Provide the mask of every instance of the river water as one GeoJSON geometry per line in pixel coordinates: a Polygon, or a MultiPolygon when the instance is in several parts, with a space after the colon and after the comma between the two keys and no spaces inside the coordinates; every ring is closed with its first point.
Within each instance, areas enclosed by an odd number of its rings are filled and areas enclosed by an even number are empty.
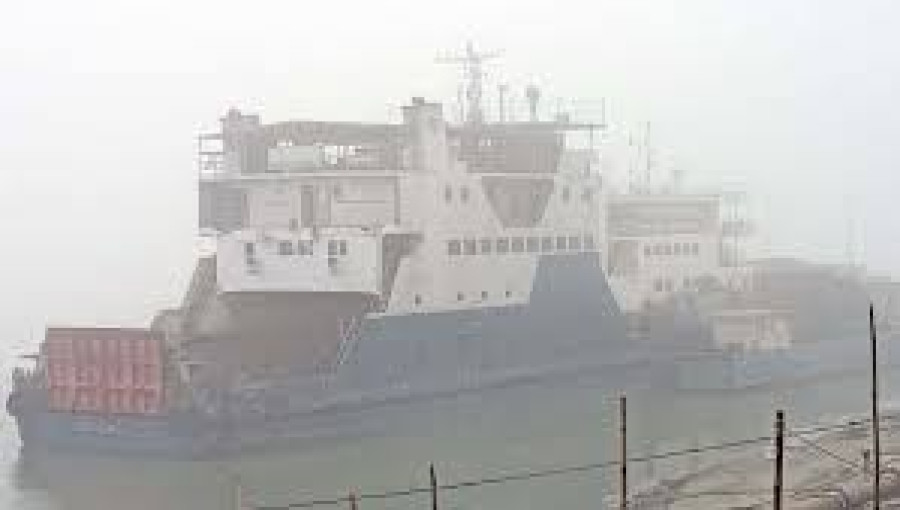
{"type": "MultiPolygon", "coordinates": [[[[74,510],[163,509],[220,510],[237,508],[237,492],[247,507],[284,504],[343,496],[349,491],[372,493],[428,485],[428,464],[433,462],[442,484],[529,470],[595,463],[615,459],[618,409],[618,396],[591,384],[565,388],[525,387],[487,395],[466,395],[438,402],[409,416],[402,426],[390,426],[373,435],[340,438],[303,445],[296,451],[270,453],[225,462],[173,462],[76,457],[37,461],[20,459],[15,427],[7,418],[2,423],[2,477],[0,508],[30,510],[74,510]]],[[[734,393],[688,394],[657,388],[628,394],[629,449],[634,456],[677,448],[769,434],[775,408],[785,409],[790,425],[818,423],[849,414],[867,412],[869,380],[864,373],[791,387],[734,393]]],[[[596,470],[443,492],[443,508],[482,509],[602,506],[601,500],[616,478],[615,470],[596,470]]],[[[704,461],[692,455],[661,462],[633,465],[632,479],[648,478],[704,461]]],[[[428,495],[362,500],[361,509],[426,508],[428,495]]],[[[882,380],[885,401],[900,390],[900,374],[887,370],[882,380]]],[[[341,504],[321,508],[346,508],[341,504]]]]}

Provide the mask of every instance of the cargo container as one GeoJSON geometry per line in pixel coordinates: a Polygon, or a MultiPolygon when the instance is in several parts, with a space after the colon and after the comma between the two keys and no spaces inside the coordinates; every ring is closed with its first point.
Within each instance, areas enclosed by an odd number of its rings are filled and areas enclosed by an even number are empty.
{"type": "Polygon", "coordinates": [[[109,328],[48,328],[46,335],[44,355],[46,363],[46,383],[48,391],[49,408],[54,411],[99,414],[158,414],[163,408],[163,340],[157,332],[141,329],[109,328]]]}

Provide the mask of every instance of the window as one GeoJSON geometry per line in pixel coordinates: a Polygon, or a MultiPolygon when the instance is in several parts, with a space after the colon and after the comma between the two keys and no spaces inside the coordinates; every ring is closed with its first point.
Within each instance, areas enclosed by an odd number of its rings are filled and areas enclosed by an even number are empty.
{"type": "Polygon", "coordinates": [[[343,256],[347,255],[348,250],[347,246],[347,242],[345,240],[341,240],[338,242],[339,248],[339,255],[343,256]]]}
{"type": "Polygon", "coordinates": [[[300,240],[298,243],[298,254],[302,256],[309,256],[313,254],[313,242],[310,240],[300,240]]]}
{"type": "Polygon", "coordinates": [[[517,253],[522,253],[524,250],[524,239],[521,237],[514,237],[511,244],[512,252],[517,253]]]}
{"type": "Polygon", "coordinates": [[[417,294],[414,297],[414,304],[417,306],[421,305],[422,301],[422,299],[421,295],[417,294]]]}
{"type": "Polygon", "coordinates": [[[673,289],[673,285],[672,280],[668,279],[666,279],[665,282],[665,289],[667,292],[671,292],[673,289]]]}
{"type": "Polygon", "coordinates": [[[587,234],[584,238],[584,246],[586,250],[596,250],[596,244],[593,235],[589,234],[587,234]]]}
{"type": "Polygon", "coordinates": [[[654,282],[654,290],[657,292],[662,292],[663,290],[663,283],[661,279],[655,279],[654,282]]]}
{"type": "Polygon", "coordinates": [[[477,252],[477,245],[475,239],[465,239],[463,245],[465,255],[475,255],[477,252]]]}
{"type": "Polygon", "coordinates": [[[464,295],[463,293],[457,293],[457,301],[463,301],[465,296],[464,295]]]}
{"type": "Polygon", "coordinates": [[[342,188],[340,184],[335,184],[333,187],[333,197],[338,200],[340,200],[342,196],[342,188]]]}
{"type": "Polygon", "coordinates": [[[255,254],[255,244],[251,242],[247,242],[245,243],[244,244],[244,248],[245,256],[248,258],[252,258],[255,254]]]}
{"type": "Polygon", "coordinates": [[[591,202],[593,198],[593,193],[591,189],[589,188],[585,188],[582,192],[582,200],[587,203],[591,202]]]}
{"type": "Polygon", "coordinates": [[[290,218],[288,226],[289,230],[294,231],[298,230],[299,226],[299,223],[297,218],[290,218]]]}
{"type": "Polygon", "coordinates": [[[490,254],[492,251],[492,243],[491,239],[481,239],[479,242],[480,254],[490,254]]]}
{"type": "Polygon", "coordinates": [[[486,300],[488,297],[488,292],[486,291],[481,291],[481,298],[482,300],[486,300]]]}
{"type": "Polygon", "coordinates": [[[447,187],[446,185],[444,192],[444,196],[445,202],[450,203],[452,199],[452,188],[448,185],[447,187]]]}
{"type": "Polygon", "coordinates": [[[506,298],[510,298],[512,296],[512,292],[510,290],[506,290],[505,292],[505,296],[506,298]]]}
{"type": "Polygon", "coordinates": [[[529,253],[534,253],[538,251],[540,243],[538,237],[529,237],[526,241],[526,248],[529,253]]]}
{"type": "Polygon", "coordinates": [[[506,238],[501,238],[497,240],[497,246],[496,246],[498,254],[505,254],[509,252],[509,240],[506,238]]]}
{"type": "Polygon", "coordinates": [[[690,277],[686,276],[683,279],[683,287],[686,288],[686,289],[691,287],[692,285],[692,281],[690,277]]]}
{"type": "Polygon", "coordinates": [[[541,251],[546,252],[551,252],[553,249],[553,238],[548,236],[549,237],[543,237],[541,240],[541,251]]]}
{"type": "Polygon", "coordinates": [[[672,247],[670,244],[666,244],[664,245],[665,255],[670,256],[672,255],[672,247]]]}
{"type": "Polygon", "coordinates": [[[328,243],[328,253],[329,257],[335,257],[337,254],[338,249],[336,240],[329,240],[328,243]]]}
{"type": "Polygon", "coordinates": [[[581,248],[581,238],[577,236],[570,236],[568,242],[570,251],[571,250],[580,250],[581,248]]]}
{"type": "Polygon", "coordinates": [[[456,240],[448,241],[448,254],[452,256],[457,256],[461,254],[461,245],[460,241],[456,240]]]}
{"type": "Polygon", "coordinates": [[[279,241],[278,246],[278,251],[279,255],[284,256],[289,256],[294,254],[293,246],[294,248],[293,242],[289,241],[279,241]]]}
{"type": "Polygon", "coordinates": [[[562,191],[562,199],[564,203],[568,203],[570,199],[570,190],[568,187],[564,187],[562,191]]]}
{"type": "Polygon", "coordinates": [[[692,243],[691,249],[694,256],[699,255],[699,244],[697,243],[692,243]]]}
{"type": "Polygon", "coordinates": [[[460,198],[463,203],[464,203],[468,202],[469,196],[469,191],[468,187],[463,186],[460,190],[460,198]]]}
{"type": "Polygon", "coordinates": [[[658,244],[656,244],[653,249],[654,255],[655,255],[659,256],[663,254],[663,249],[662,245],[658,244]]]}
{"type": "Polygon", "coordinates": [[[644,253],[645,257],[650,257],[652,254],[652,249],[649,245],[645,245],[644,248],[644,253]]]}
{"type": "Polygon", "coordinates": [[[567,238],[563,236],[560,236],[556,238],[556,246],[557,250],[563,251],[566,250],[567,246],[567,238]]]}
{"type": "Polygon", "coordinates": [[[675,243],[674,248],[674,255],[679,256],[681,255],[682,251],[682,244],[680,243],[675,243]]]}

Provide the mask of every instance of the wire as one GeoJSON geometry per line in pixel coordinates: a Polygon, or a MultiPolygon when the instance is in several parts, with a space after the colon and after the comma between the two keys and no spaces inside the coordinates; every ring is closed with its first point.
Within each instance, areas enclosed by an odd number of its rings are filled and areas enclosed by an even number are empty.
{"type": "MultiPolygon", "coordinates": [[[[455,490],[508,483],[513,482],[615,468],[622,463],[618,460],[608,461],[550,468],[539,470],[528,470],[439,485],[440,490],[455,490]]],[[[663,460],[689,455],[734,449],[772,441],[774,436],[764,435],[755,437],[672,450],[654,454],[626,458],[627,462],[636,463],[663,460]]],[[[800,438],[803,442],[822,450],[846,463],[851,462],[803,438],[806,435],[852,429],[868,423],[872,419],[859,419],[837,424],[795,429],[785,435],[800,438]]],[[[285,510],[326,506],[334,506],[349,503],[350,495],[321,499],[313,499],[280,505],[250,507],[256,510],[285,510]]],[[[357,501],[391,499],[429,493],[431,487],[414,487],[405,489],[359,494],[355,496],[357,501]]],[[[883,417],[884,421],[896,419],[895,417],[883,417]]]]}

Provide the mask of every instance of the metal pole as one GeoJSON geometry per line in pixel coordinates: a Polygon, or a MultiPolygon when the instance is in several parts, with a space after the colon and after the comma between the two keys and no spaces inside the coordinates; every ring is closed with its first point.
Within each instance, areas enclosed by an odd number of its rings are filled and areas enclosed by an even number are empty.
{"type": "Polygon", "coordinates": [[[881,473],[880,464],[880,431],[878,401],[878,375],[877,352],[877,338],[874,315],[874,307],[870,302],[869,311],[869,324],[871,347],[871,362],[872,366],[871,373],[871,402],[873,442],[874,473],[873,486],[873,501],[875,510],[880,510],[880,477],[881,473]]]}
{"type": "Polygon", "coordinates": [[[432,506],[432,510],[438,510],[438,485],[437,481],[436,472],[433,464],[430,464],[429,467],[430,483],[431,495],[432,506]]]}
{"type": "Polygon", "coordinates": [[[774,444],[775,450],[775,469],[773,489],[773,506],[774,510],[781,510],[783,501],[783,458],[784,436],[784,413],[781,409],[776,411],[774,444]]]}
{"type": "Polygon", "coordinates": [[[625,395],[621,395],[619,400],[620,420],[620,509],[624,510],[627,509],[628,486],[627,485],[627,422],[626,405],[627,403],[625,395]]]}
{"type": "Polygon", "coordinates": [[[357,497],[355,493],[351,491],[348,497],[350,510],[357,510],[358,506],[357,497]]]}

